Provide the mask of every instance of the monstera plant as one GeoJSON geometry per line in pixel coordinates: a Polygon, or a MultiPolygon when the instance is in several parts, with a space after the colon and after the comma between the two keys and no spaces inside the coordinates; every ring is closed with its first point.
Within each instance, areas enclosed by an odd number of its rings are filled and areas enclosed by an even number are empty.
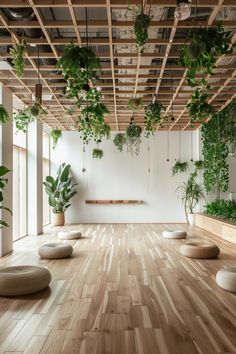
{"type": "Polygon", "coordinates": [[[54,216],[54,226],[63,226],[65,221],[64,217],[64,213],[67,208],[71,205],[70,202],[71,198],[78,192],[77,187],[76,189],[77,184],[73,184],[71,174],[71,166],[64,163],[58,169],[56,178],[49,176],[46,177],[46,181],[44,182],[45,190],[49,197],[49,204],[52,208],[54,216]]]}

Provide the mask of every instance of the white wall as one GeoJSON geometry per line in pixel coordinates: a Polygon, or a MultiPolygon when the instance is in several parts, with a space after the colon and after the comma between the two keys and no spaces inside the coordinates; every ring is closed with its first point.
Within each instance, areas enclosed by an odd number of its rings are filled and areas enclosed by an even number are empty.
{"type": "MultiPolygon", "coordinates": [[[[101,147],[104,151],[104,158],[100,160],[92,159],[93,142],[86,146],[86,172],[82,174],[83,160],[82,145],[78,132],[63,132],[63,136],[56,148],[51,152],[52,166],[52,174],[55,175],[56,168],[63,162],[71,164],[75,179],[79,184],[79,193],[72,199],[72,205],[66,212],[66,223],[127,222],[185,222],[183,206],[175,190],[182,181],[187,179],[189,172],[172,177],[170,170],[177,158],[178,160],[179,132],[170,132],[170,161],[166,162],[167,154],[167,132],[158,132],[155,139],[143,139],[140,156],[134,158],[125,152],[120,152],[116,149],[111,140],[102,143],[101,147]],[[85,199],[136,199],[145,201],[144,205],[85,205],[85,199]],[[150,173],[148,173],[148,143],[150,147],[150,173]]],[[[181,161],[188,161],[191,165],[191,132],[181,132],[182,150],[181,161]]],[[[198,132],[193,132],[194,159],[198,159],[198,149],[199,141],[198,132]]]]}

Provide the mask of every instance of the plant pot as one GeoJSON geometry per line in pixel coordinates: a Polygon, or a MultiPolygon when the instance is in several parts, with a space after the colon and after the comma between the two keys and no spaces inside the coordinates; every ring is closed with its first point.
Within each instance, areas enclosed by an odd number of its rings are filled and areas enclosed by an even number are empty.
{"type": "Polygon", "coordinates": [[[188,214],[188,221],[189,225],[195,225],[195,214],[188,214]]]}
{"type": "Polygon", "coordinates": [[[64,213],[53,213],[53,225],[56,226],[64,226],[65,222],[65,220],[64,213]]]}

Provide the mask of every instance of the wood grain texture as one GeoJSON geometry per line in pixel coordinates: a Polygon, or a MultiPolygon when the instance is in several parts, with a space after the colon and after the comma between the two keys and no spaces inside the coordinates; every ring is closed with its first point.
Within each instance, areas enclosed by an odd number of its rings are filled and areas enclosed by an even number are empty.
{"type": "Polygon", "coordinates": [[[85,203],[88,204],[141,204],[144,202],[141,200],[86,200],[85,203]]]}
{"type": "Polygon", "coordinates": [[[38,237],[27,237],[15,243],[15,251],[11,255],[0,260],[0,267],[24,264],[32,264],[44,266],[51,271],[53,278],[49,289],[34,295],[16,298],[0,298],[0,354],[19,353],[35,354],[39,353],[56,354],[61,353],[100,354],[195,354],[236,353],[236,296],[219,288],[215,282],[215,273],[222,267],[235,265],[236,246],[196,227],[188,227],[184,225],[150,224],[96,224],[92,225],[76,225],[48,229],[47,233],[38,237]],[[221,249],[220,258],[211,260],[197,260],[184,258],[179,252],[179,246],[190,240],[168,240],[161,236],[163,229],[186,229],[192,241],[202,238],[214,240],[221,249]],[[39,259],[37,252],[38,247],[46,242],[57,241],[56,232],[60,229],[77,229],[82,232],[83,238],[69,242],[74,248],[73,257],[69,259],[51,260],[39,259]]]}

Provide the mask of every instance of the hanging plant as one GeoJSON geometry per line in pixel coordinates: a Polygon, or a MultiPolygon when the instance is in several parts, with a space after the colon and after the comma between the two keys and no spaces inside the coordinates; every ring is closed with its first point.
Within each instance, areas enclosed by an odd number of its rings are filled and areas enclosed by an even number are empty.
{"type": "Polygon", "coordinates": [[[101,159],[104,155],[103,150],[102,150],[98,148],[94,148],[96,149],[93,149],[93,158],[97,158],[101,159]]]}
{"type": "Polygon", "coordinates": [[[144,51],[144,46],[148,38],[148,29],[150,25],[151,21],[151,17],[147,14],[143,13],[143,9],[139,9],[135,16],[134,23],[134,32],[136,40],[136,43],[137,49],[139,53],[143,53],[144,51]]]}
{"type": "Polygon", "coordinates": [[[17,130],[17,131],[21,131],[25,133],[28,131],[29,124],[35,120],[35,117],[32,115],[31,110],[29,107],[26,107],[22,110],[18,110],[18,113],[15,113],[13,116],[17,130]]]}
{"type": "Polygon", "coordinates": [[[5,123],[10,120],[9,114],[8,113],[2,104],[0,104],[0,122],[1,124],[5,123]]]}
{"type": "Polygon", "coordinates": [[[132,155],[139,155],[140,151],[141,137],[142,132],[142,128],[140,126],[136,125],[132,118],[130,125],[127,127],[126,132],[126,142],[127,152],[131,154],[132,155]]]}
{"type": "Polygon", "coordinates": [[[62,136],[62,131],[60,129],[56,128],[57,129],[53,129],[50,133],[50,137],[52,138],[53,144],[53,148],[54,150],[56,146],[58,141],[62,136]]]}
{"type": "Polygon", "coordinates": [[[189,85],[193,87],[196,86],[201,85],[205,86],[207,81],[203,78],[197,80],[196,75],[200,73],[205,74],[212,74],[216,62],[219,57],[225,55],[232,53],[234,45],[232,45],[231,40],[231,31],[224,32],[224,29],[222,25],[217,25],[219,26],[208,28],[204,28],[194,29],[189,32],[188,39],[189,43],[185,44],[181,46],[181,52],[178,64],[187,68],[187,80],[189,85]]]}
{"type": "Polygon", "coordinates": [[[135,98],[130,98],[128,102],[128,108],[131,110],[138,110],[142,109],[144,104],[143,105],[143,100],[140,96],[140,98],[136,98],[134,97],[135,98]]]}
{"type": "Polygon", "coordinates": [[[73,44],[68,44],[70,45],[65,46],[63,56],[58,60],[57,67],[63,71],[64,78],[67,82],[67,86],[65,92],[68,97],[74,97],[78,99],[80,92],[86,87],[89,89],[88,81],[95,81],[97,72],[101,67],[100,61],[92,50],[86,47],[80,47],[73,44]]]}
{"type": "Polygon", "coordinates": [[[12,61],[17,77],[20,78],[22,77],[24,69],[24,56],[26,48],[26,44],[25,40],[22,40],[21,42],[17,44],[10,48],[10,55],[12,59],[12,61]]]}
{"type": "Polygon", "coordinates": [[[202,160],[196,160],[195,162],[194,160],[194,165],[196,170],[203,170],[204,168],[204,161],[202,160]]]}
{"type": "Polygon", "coordinates": [[[162,125],[163,120],[164,120],[167,118],[161,113],[165,111],[165,107],[158,101],[157,101],[150,103],[145,109],[144,123],[145,127],[145,136],[148,137],[155,132],[158,124],[162,125]]]}
{"type": "Polygon", "coordinates": [[[215,111],[214,107],[207,102],[208,96],[207,92],[204,90],[196,89],[194,93],[191,98],[191,100],[186,106],[186,107],[189,112],[190,119],[191,123],[197,122],[204,123],[206,120],[211,119],[212,115],[216,112],[215,111]]]}
{"type": "MultiPolygon", "coordinates": [[[[4,201],[3,192],[7,184],[8,180],[7,178],[3,177],[4,176],[11,171],[6,167],[2,165],[0,167],[0,210],[5,210],[12,214],[11,210],[8,208],[2,205],[3,201],[4,201]]],[[[4,221],[5,220],[0,219],[0,229],[2,229],[4,227],[10,226],[4,221]]]]}
{"type": "Polygon", "coordinates": [[[220,198],[220,192],[226,192],[229,184],[229,166],[227,161],[229,153],[228,144],[235,140],[234,131],[235,127],[236,105],[236,100],[234,100],[226,107],[222,111],[215,114],[211,120],[203,124],[202,129],[202,133],[204,164],[204,185],[207,192],[215,191],[216,198],[220,198]]]}
{"type": "Polygon", "coordinates": [[[124,147],[126,143],[126,137],[124,133],[117,133],[114,138],[113,141],[114,144],[120,152],[122,152],[124,147]]]}
{"type": "Polygon", "coordinates": [[[179,160],[178,159],[172,168],[171,167],[172,175],[172,176],[177,175],[175,174],[186,172],[186,171],[188,167],[188,163],[186,162],[182,162],[179,160]]]}
{"type": "Polygon", "coordinates": [[[47,112],[42,106],[38,100],[35,100],[33,104],[30,108],[31,115],[32,114],[34,117],[38,117],[40,115],[47,115],[47,112]]]}

